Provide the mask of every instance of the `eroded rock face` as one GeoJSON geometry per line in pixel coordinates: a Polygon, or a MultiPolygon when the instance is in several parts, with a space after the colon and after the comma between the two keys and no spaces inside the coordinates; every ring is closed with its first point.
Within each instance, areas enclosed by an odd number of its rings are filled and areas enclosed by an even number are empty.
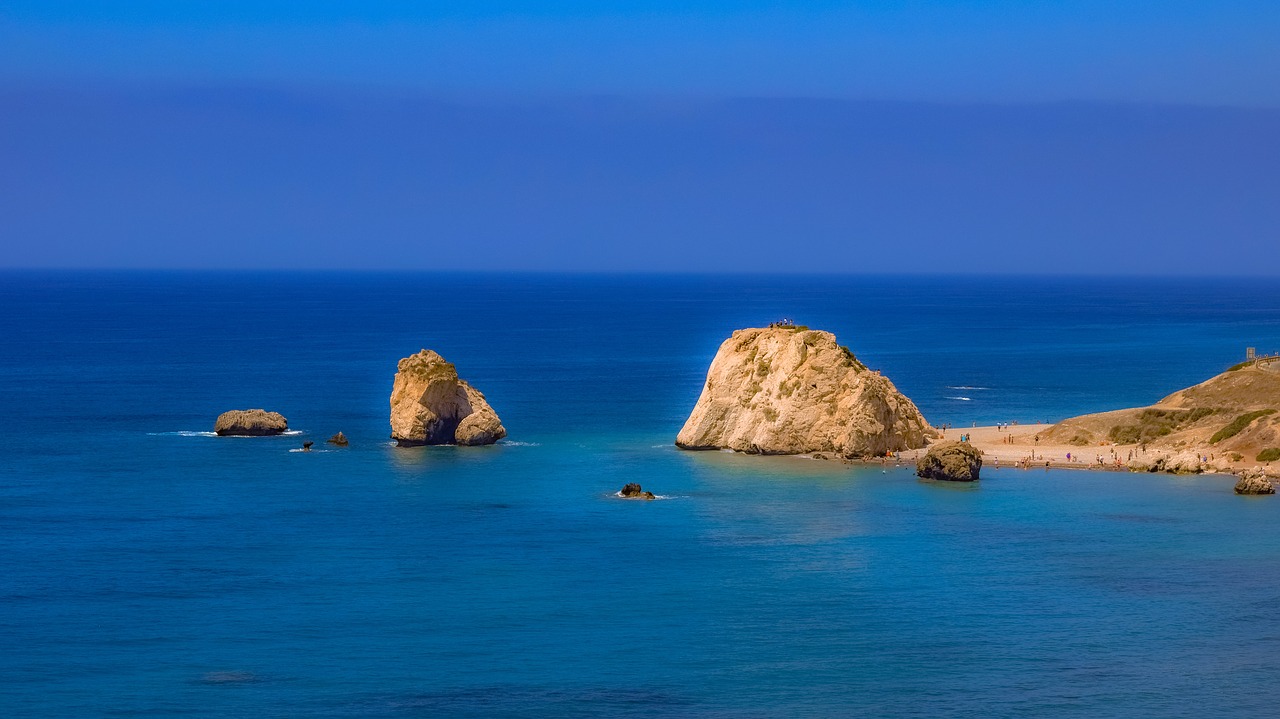
{"type": "Polygon", "coordinates": [[[721,346],[710,367],[701,396],[675,441],[683,449],[727,449],[762,454],[831,453],[845,458],[874,456],[924,446],[935,433],[913,403],[879,372],[866,368],[847,348],[839,346],[831,333],[786,326],[737,330],[721,346]]]}
{"type": "Polygon", "coordinates": [[[216,420],[214,431],[219,436],[263,436],[278,435],[288,430],[286,418],[279,413],[266,411],[262,409],[251,409],[247,410],[233,410],[222,413],[216,420]]]}
{"type": "Polygon", "coordinates": [[[917,462],[917,475],[922,478],[934,480],[968,482],[980,479],[980,470],[982,466],[982,452],[966,442],[950,441],[934,444],[917,462]]]}
{"type": "Polygon", "coordinates": [[[495,412],[480,392],[458,377],[456,368],[436,352],[425,350],[399,361],[390,401],[391,437],[402,446],[433,444],[483,445],[492,444],[506,436],[506,431],[495,412]]]}
{"type": "Polygon", "coordinates": [[[1250,495],[1258,495],[1275,494],[1275,488],[1261,469],[1247,469],[1242,472],[1234,488],[1235,494],[1250,495]]]}
{"type": "Polygon", "coordinates": [[[1197,474],[1203,472],[1206,468],[1199,453],[1187,450],[1177,452],[1157,452],[1135,458],[1128,461],[1127,466],[1131,471],[1144,472],[1164,472],[1178,474],[1197,474]]]}

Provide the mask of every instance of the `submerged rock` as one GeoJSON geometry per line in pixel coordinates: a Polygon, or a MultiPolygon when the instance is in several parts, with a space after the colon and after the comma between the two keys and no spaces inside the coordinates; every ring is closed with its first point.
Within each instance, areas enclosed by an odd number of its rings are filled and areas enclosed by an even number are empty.
{"type": "Polygon", "coordinates": [[[344,447],[349,445],[349,441],[343,432],[340,431],[328,439],[327,442],[335,445],[344,447]]]}
{"type": "Polygon", "coordinates": [[[1246,469],[1241,473],[1237,482],[1234,487],[1234,493],[1244,495],[1258,495],[1275,494],[1275,489],[1262,469],[1246,469]]]}
{"type": "Polygon", "coordinates": [[[625,499],[641,499],[650,500],[657,498],[652,492],[644,491],[639,483],[628,483],[620,490],[619,495],[625,499]]]}
{"type": "Polygon", "coordinates": [[[429,444],[489,445],[506,436],[506,431],[495,412],[480,392],[458,377],[455,366],[433,351],[425,350],[399,361],[390,401],[391,437],[403,447],[429,444]]]}
{"type": "Polygon", "coordinates": [[[831,333],[789,325],[737,330],[720,347],[710,366],[703,391],[675,442],[681,449],[728,449],[757,454],[829,453],[842,458],[881,456],[889,452],[923,447],[935,433],[913,403],[896,389],[887,377],[864,366],[846,347],[839,346],[831,333]]]}
{"type": "Polygon", "coordinates": [[[967,442],[950,441],[934,444],[917,462],[917,475],[922,478],[935,480],[968,482],[979,480],[982,463],[982,452],[967,442]]]}
{"type": "Polygon", "coordinates": [[[278,435],[288,430],[286,417],[276,412],[268,412],[262,409],[250,409],[248,410],[233,410],[222,413],[216,420],[214,431],[219,436],[263,436],[278,435]]]}

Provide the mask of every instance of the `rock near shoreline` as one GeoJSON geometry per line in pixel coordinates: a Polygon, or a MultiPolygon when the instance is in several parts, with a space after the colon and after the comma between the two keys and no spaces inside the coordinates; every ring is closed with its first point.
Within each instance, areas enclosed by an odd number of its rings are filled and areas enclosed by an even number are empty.
{"type": "Polygon", "coordinates": [[[709,369],[703,391],[675,442],[681,449],[728,449],[757,454],[795,454],[822,452],[845,458],[878,456],[890,452],[923,447],[935,433],[913,403],[884,376],[864,366],[848,349],[837,344],[834,334],[792,326],[740,329],[721,345],[709,369]]]}
{"type": "Polygon", "coordinates": [[[926,479],[942,481],[971,482],[979,480],[982,463],[982,452],[967,442],[949,441],[935,444],[917,461],[917,476],[926,479]]]}
{"type": "Polygon", "coordinates": [[[1275,494],[1275,487],[1262,469],[1243,470],[1234,487],[1234,493],[1242,495],[1266,495],[1275,494]]]}
{"type": "Polygon", "coordinates": [[[458,377],[455,366],[433,351],[425,350],[400,360],[390,400],[391,437],[401,446],[452,444],[465,445],[491,445],[507,435],[497,414],[488,403],[483,394],[458,377]]]}

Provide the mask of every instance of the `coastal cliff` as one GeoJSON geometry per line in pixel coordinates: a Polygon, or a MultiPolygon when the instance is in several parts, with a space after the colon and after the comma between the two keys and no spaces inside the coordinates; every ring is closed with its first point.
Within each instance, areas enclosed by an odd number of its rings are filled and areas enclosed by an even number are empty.
{"type": "Polygon", "coordinates": [[[848,348],[840,346],[832,333],[788,325],[737,330],[720,347],[710,366],[701,395],[675,442],[681,449],[727,449],[760,454],[830,453],[846,458],[875,456],[890,452],[923,447],[935,433],[914,404],[883,375],[864,366],[848,348]]]}
{"type": "Polygon", "coordinates": [[[402,446],[433,444],[482,445],[493,444],[507,435],[497,414],[487,402],[484,395],[458,376],[455,366],[433,351],[425,350],[399,361],[390,400],[391,437],[402,446]]]}

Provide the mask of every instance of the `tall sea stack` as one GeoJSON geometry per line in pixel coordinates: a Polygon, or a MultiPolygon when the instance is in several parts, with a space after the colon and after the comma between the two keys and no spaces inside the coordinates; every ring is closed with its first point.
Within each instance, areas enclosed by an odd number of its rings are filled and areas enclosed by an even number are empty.
{"type": "Polygon", "coordinates": [[[898,391],[887,377],[862,365],[848,348],[838,345],[833,334],[790,325],[737,330],[721,346],[710,367],[701,396],[677,438],[676,445],[684,449],[727,449],[762,454],[830,453],[846,458],[878,456],[889,452],[921,448],[936,434],[911,400],[898,391]]]}

